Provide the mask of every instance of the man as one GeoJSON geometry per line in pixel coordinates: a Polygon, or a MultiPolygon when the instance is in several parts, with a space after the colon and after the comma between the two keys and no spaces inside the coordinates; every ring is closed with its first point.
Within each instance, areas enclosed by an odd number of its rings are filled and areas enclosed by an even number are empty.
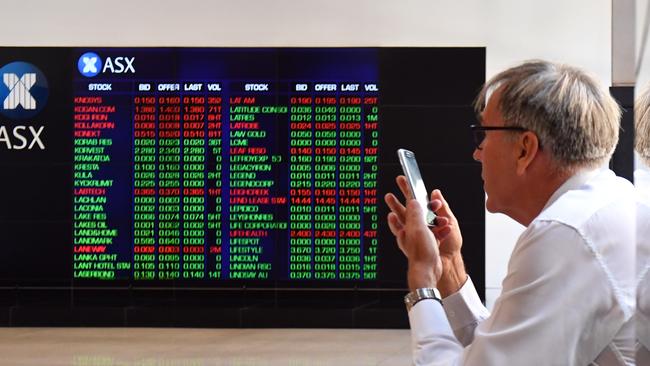
{"type": "Polygon", "coordinates": [[[542,61],[530,61],[496,75],[483,88],[476,102],[481,124],[472,127],[477,139],[473,158],[481,163],[488,212],[502,212],[527,227],[518,240],[511,256],[502,289],[491,314],[483,306],[465,270],[461,256],[462,236],[456,219],[439,190],[432,193],[430,206],[439,215],[438,226],[430,231],[422,220],[421,209],[409,194],[405,177],[399,176],[396,182],[407,198],[406,207],[390,192],[385,198],[390,210],[388,224],[408,262],[407,280],[411,292],[405,298],[411,327],[414,364],[419,365],[479,365],[483,366],[558,365],[618,365],[633,364],[634,260],[634,194],[632,185],[603,167],[609,161],[618,140],[620,110],[611,96],[591,78],[576,68],[542,61]],[[437,289],[442,295],[441,302],[437,298],[437,289]]]}
{"type": "Polygon", "coordinates": [[[635,102],[635,150],[640,158],[641,162],[634,174],[634,180],[637,193],[637,256],[636,260],[637,280],[637,298],[636,331],[637,335],[636,354],[637,365],[650,365],[650,170],[650,85],[648,85],[635,102]]]}

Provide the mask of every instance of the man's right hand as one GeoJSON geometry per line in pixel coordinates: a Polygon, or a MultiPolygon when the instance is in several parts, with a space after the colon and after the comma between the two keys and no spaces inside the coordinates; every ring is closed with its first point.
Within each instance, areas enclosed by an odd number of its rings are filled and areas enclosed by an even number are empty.
{"type": "Polygon", "coordinates": [[[458,222],[445,199],[440,191],[436,189],[431,194],[431,201],[429,205],[438,217],[437,219],[438,225],[431,229],[438,240],[440,255],[443,267],[442,275],[438,283],[438,288],[443,298],[458,291],[467,280],[467,275],[461,253],[462,241],[462,236],[458,222]]]}

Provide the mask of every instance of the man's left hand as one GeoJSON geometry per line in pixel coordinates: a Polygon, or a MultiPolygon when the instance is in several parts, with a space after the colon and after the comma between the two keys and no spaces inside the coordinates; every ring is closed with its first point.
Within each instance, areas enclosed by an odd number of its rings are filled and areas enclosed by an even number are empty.
{"type": "MultiPolygon", "coordinates": [[[[408,260],[408,285],[411,290],[418,288],[435,287],[442,273],[442,264],[437,242],[433,234],[426,224],[424,220],[422,209],[416,200],[409,199],[403,212],[397,213],[393,210],[388,214],[388,222],[391,232],[395,235],[399,247],[408,260]]],[[[387,202],[393,201],[387,197],[387,202]]]]}

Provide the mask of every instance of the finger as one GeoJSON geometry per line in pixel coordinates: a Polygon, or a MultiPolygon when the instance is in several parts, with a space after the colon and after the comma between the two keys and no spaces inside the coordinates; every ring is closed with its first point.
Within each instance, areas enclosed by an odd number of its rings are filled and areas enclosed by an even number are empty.
{"type": "Polygon", "coordinates": [[[434,231],[435,233],[435,228],[440,228],[446,226],[450,224],[450,220],[446,217],[440,216],[436,216],[436,226],[434,227],[434,231]]]}
{"type": "Polygon", "coordinates": [[[434,232],[434,236],[438,239],[439,245],[451,232],[451,227],[449,226],[445,226],[434,232]]]}
{"type": "Polygon", "coordinates": [[[437,216],[436,219],[436,226],[432,227],[430,227],[431,230],[438,240],[442,240],[451,232],[450,221],[448,218],[441,216],[437,216]]]}
{"type": "Polygon", "coordinates": [[[404,232],[402,223],[399,220],[394,212],[389,213],[387,220],[389,227],[391,231],[396,238],[397,245],[400,250],[406,255],[404,248],[402,247],[404,232]]]}
{"type": "Polygon", "coordinates": [[[390,212],[392,213],[389,213],[387,219],[389,227],[392,233],[397,237],[399,233],[403,230],[403,225],[396,214],[394,212],[390,212]]]}
{"type": "Polygon", "coordinates": [[[435,199],[428,203],[428,209],[432,211],[437,214],[435,221],[435,225],[432,229],[435,235],[437,233],[436,229],[438,229],[450,224],[451,220],[447,217],[441,215],[442,212],[437,212],[442,208],[443,204],[439,199],[435,199]]]}
{"type": "Polygon", "coordinates": [[[399,220],[402,221],[404,220],[405,208],[397,198],[391,193],[389,193],[385,195],[384,199],[390,210],[397,215],[399,220]]]}
{"type": "Polygon", "coordinates": [[[408,181],[404,175],[399,175],[396,179],[397,184],[401,191],[406,201],[410,200],[414,198],[409,185],[408,181]]]}
{"type": "Polygon", "coordinates": [[[435,199],[430,201],[429,200],[428,207],[431,211],[435,212],[441,208],[443,206],[442,201],[439,200],[439,199],[435,199]]]}
{"type": "Polygon", "coordinates": [[[440,190],[437,189],[432,191],[431,196],[431,201],[440,201],[442,205],[436,210],[435,211],[438,215],[443,216],[449,217],[450,219],[455,220],[455,217],[449,206],[447,202],[444,198],[440,190]]]}

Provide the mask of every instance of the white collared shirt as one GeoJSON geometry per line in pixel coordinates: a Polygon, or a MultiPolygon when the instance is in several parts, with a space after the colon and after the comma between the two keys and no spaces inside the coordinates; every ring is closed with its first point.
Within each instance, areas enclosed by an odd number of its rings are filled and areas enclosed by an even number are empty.
{"type": "Polygon", "coordinates": [[[628,181],[617,177],[609,169],[576,174],[564,183],[552,196],[538,217],[533,220],[517,241],[509,262],[507,274],[502,284],[502,291],[491,314],[482,304],[470,279],[457,293],[443,299],[444,309],[437,301],[427,300],[418,302],[409,313],[412,337],[413,359],[415,365],[478,365],[482,366],[527,365],[588,365],[598,358],[598,365],[633,364],[633,315],[635,303],[634,252],[635,204],[633,187],[628,181]]]}

